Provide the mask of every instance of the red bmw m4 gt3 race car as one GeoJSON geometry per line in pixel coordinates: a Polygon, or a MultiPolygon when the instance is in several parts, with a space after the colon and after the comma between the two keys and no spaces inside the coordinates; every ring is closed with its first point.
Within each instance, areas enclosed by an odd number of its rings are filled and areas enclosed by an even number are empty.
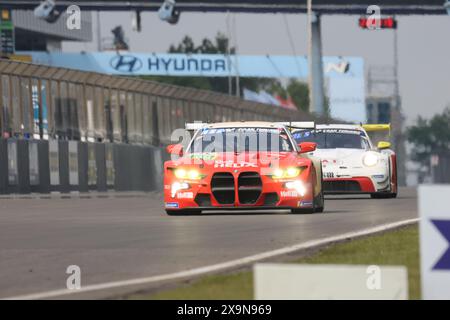
{"type": "Polygon", "coordinates": [[[322,174],[320,160],[307,155],[307,153],[315,150],[316,143],[307,142],[297,145],[284,123],[258,122],[230,122],[226,123],[205,124],[199,123],[187,124],[186,129],[195,130],[193,137],[184,149],[182,144],[168,145],[167,150],[171,155],[171,160],[164,163],[164,203],[167,214],[172,215],[197,214],[204,210],[253,209],[289,209],[294,213],[309,212],[322,212],[324,208],[324,200],[322,188],[322,174]]]}

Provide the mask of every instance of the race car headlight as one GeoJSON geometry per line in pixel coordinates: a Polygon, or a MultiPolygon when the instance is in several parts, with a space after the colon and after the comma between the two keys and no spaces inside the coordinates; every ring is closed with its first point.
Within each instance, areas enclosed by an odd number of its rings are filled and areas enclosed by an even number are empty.
{"type": "Polygon", "coordinates": [[[300,174],[300,170],[299,168],[291,167],[289,168],[287,168],[285,174],[287,179],[288,178],[292,178],[296,177],[300,174]]]}
{"type": "Polygon", "coordinates": [[[378,155],[372,152],[368,152],[363,156],[362,161],[365,166],[370,167],[375,166],[378,162],[379,158],[378,155]]]}
{"type": "Polygon", "coordinates": [[[186,179],[197,180],[202,178],[202,177],[199,171],[194,169],[188,170],[187,170],[180,168],[181,169],[176,169],[174,172],[175,177],[179,179],[186,179]]]}
{"type": "Polygon", "coordinates": [[[294,178],[298,176],[301,172],[301,169],[296,167],[291,167],[284,169],[278,168],[274,170],[272,174],[272,178],[276,179],[289,178],[294,178]]]}
{"type": "Polygon", "coordinates": [[[176,169],[174,172],[175,177],[180,178],[178,179],[183,179],[187,177],[187,171],[183,169],[176,169]]]}
{"type": "Polygon", "coordinates": [[[294,181],[286,182],[286,184],[285,185],[287,189],[292,189],[296,191],[297,191],[298,194],[303,197],[306,193],[306,188],[303,182],[298,180],[294,181]]]}
{"type": "Polygon", "coordinates": [[[178,191],[188,189],[190,187],[188,183],[183,182],[183,183],[178,182],[174,182],[171,186],[171,196],[173,199],[178,191]]]}
{"type": "Polygon", "coordinates": [[[279,168],[278,168],[273,171],[272,176],[273,178],[278,179],[283,178],[284,174],[284,170],[283,170],[279,168]]]}
{"type": "Polygon", "coordinates": [[[195,180],[200,179],[201,176],[200,175],[199,171],[195,170],[191,170],[187,172],[189,173],[187,174],[189,179],[195,180]]]}

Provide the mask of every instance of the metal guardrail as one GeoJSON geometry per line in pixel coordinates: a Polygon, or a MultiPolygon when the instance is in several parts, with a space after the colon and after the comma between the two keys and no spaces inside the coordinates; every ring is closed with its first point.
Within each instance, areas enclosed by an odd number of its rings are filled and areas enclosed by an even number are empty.
{"type": "Polygon", "coordinates": [[[259,103],[246,101],[233,96],[208,91],[176,86],[135,78],[128,78],[6,60],[0,60],[0,128],[3,137],[47,139],[158,145],[169,142],[171,132],[175,129],[184,127],[184,123],[199,120],[216,122],[221,121],[252,120],[282,121],[293,120],[314,120],[313,116],[303,112],[287,110],[259,103]]]}

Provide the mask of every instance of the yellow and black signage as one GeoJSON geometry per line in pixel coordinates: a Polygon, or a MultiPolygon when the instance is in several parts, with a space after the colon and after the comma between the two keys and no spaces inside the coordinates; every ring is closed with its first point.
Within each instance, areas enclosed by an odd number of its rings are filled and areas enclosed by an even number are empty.
{"type": "Polygon", "coordinates": [[[0,50],[2,56],[8,56],[14,54],[15,50],[14,31],[14,26],[12,22],[11,11],[10,9],[0,9],[0,50]]]}

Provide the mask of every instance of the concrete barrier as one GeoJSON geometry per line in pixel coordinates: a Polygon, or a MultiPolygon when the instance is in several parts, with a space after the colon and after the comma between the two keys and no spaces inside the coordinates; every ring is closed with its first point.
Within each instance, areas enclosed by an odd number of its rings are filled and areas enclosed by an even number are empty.
{"type": "Polygon", "coordinates": [[[67,193],[72,191],[85,192],[94,191],[98,192],[117,191],[161,191],[163,183],[163,163],[170,158],[163,148],[151,146],[108,143],[97,143],[74,141],[7,139],[0,139],[0,194],[21,193],[19,194],[56,192],[67,193]]]}
{"type": "Polygon", "coordinates": [[[167,152],[162,148],[154,148],[153,150],[153,154],[151,158],[152,160],[152,168],[153,172],[155,172],[153,181],[155,185],[154,184],[154,189],[158,191],[162,191],[163,189],[163,167],[165,160],[169,160],[167,152]]]}

